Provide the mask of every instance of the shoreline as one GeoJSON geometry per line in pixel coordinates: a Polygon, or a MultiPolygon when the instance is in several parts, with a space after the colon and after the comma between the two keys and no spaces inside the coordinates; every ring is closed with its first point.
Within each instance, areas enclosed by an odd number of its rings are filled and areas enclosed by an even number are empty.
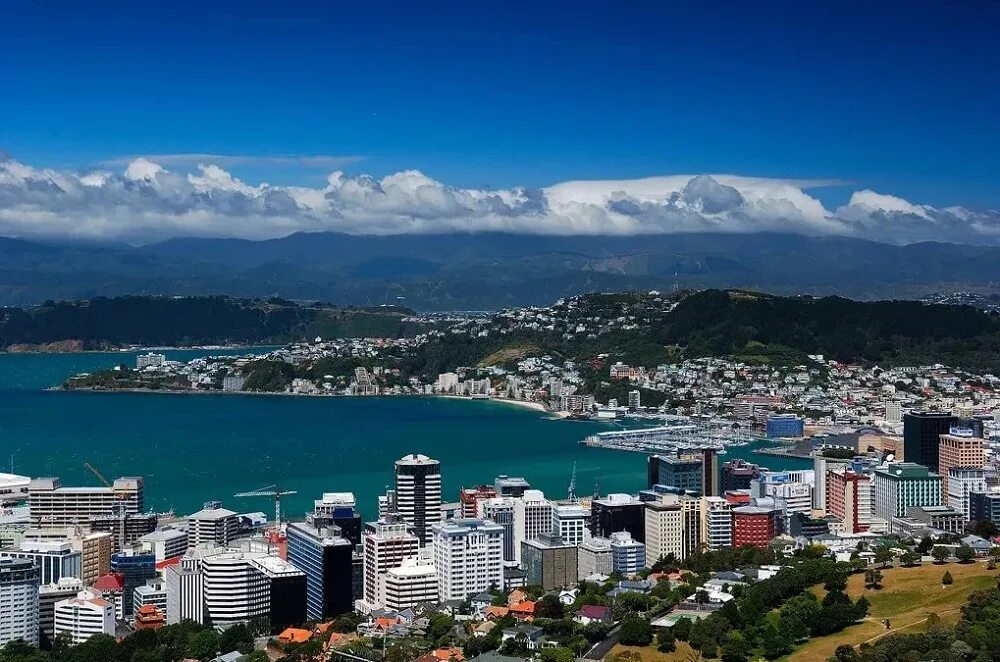
{"type": "Polygon", "coordinates": [[[285,346],[282,344],[249,344],[245,345],[166,346],[123,347],[100,349],[81,349],[47,350],[39,349],[10,351],[7,347],[0,348],[0,355],[51,355],[74,354],[126,354],[136,352],[148,352],[157,351],[161,352],[176,351],[229,351],[262,348],[279,348],[285,346]]]}

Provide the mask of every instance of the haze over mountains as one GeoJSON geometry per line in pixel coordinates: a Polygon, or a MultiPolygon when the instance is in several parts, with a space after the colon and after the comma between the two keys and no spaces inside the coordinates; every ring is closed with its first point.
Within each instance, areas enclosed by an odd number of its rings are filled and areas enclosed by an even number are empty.
{"type": "Polygon", "coordinates": [[[481,310],[516,305],[548,304],[559,297],[592,291],[686,287],[743,287],[779,293],[837,294],[862,299],[915,297],[938,290],[991,288],[1000,278],[1000,247],[925,242],[899,246],[846,237],[815,237],[786,233],[723,234],[706,233],[630,236],[554,236],[492,232],[373,236],[329,233],[301,233],[264,241],[204,238],[175,239],[138,247],[0,239],[0,305],[24,305],[48,300],[131,294],[271,296],[359,305],[401,303],[418,310],[481,310]]]}

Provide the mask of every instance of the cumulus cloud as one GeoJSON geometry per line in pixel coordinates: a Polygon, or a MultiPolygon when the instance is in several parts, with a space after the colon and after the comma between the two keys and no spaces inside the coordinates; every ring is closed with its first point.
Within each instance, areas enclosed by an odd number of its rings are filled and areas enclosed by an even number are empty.
{"type": "Polygon", "coordinates": [[[200,163],[186,171],[161,158],[139,157],[117,166],[83,173],[35,167],[10,159],[0,161],[0,235],[30,238],[81,238],[149,242],[177,236],[272,238],[300,231],[336,231],[360,234],[423,233],[457,231],[502,231],[547,234],[639,234],[691,232],[793,232],[823,236],[854,236],[898,243],[926,240],[984,243],[1000,242],[1000,211],[971,211],[962,207],[936,208],[868,190],[856,191],[846,205],[830,211],[807,190],[835,182],[772,179],[722,175],[678,175],[630,180],[571,181],[544,188],[475,189],[450,186],[412,169],[377,178],[334,170],[321,187],[276,186],[242,181],[218,163],[200,163]]]}

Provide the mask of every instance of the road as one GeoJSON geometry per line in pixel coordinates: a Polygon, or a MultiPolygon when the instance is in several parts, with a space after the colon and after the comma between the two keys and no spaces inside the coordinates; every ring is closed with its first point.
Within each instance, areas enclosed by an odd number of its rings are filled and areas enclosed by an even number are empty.
{"type": "Polygon", "coordinates": [[[609,633],[607,637],[593,646],[583,657],[589,660],[602,660],[612,649],[619,641],[619,626],[616,625],[609,633]]]}

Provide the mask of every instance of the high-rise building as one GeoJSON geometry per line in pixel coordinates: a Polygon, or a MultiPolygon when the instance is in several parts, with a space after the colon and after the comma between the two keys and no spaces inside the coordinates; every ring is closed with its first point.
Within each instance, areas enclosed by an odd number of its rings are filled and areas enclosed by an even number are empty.
{"type": "Polygon", "coordinates": [[[918,464],[928,467],[932,471],[938,471],[940,436],[949,432],[951,427],[956,424],[957,418],[949,413],[942,412],[913,410],[905,412],[903,416],[903,432],[904,454],[907,462],[918,464]]]}
{"type": "Polygon", "coordinates": [[[634,540],[642,543],[645,539],[645,511],[644,502],[634,496],[626,494],[610,494],[606,497],[592,500],[591,507],[590,531],[592,535],[608,539],[612,533],[626,531],[631,535],[634,540]]]}
{"type": "Polygon", "coordinates": [[[19,640],[34,645],[39,644],[39,591],[40,577],[38,568],[31,559],[22,559],[0,556],[0,645],[19,640]]]}
{"type": "Polygon", "coordinates": [[[308,516],[305,522],[290,523],[287,527],[287,560],[306,574],[307,615],[310,620],[317,620],[348,612],[353,609],[353,545],[341,535],[340,529],[327,519],[308,516]]]}
{"type": "Polygon", "coordinates": [[[702,490],[702,477],[703,467],[701,458],[694,456],[651,455],[648,459],[648,487],[651,488],[656,485],[664,485],[699,494],[702,490]]]}
{"type": "Polygon", "coordinates": [[[827,479],[829,471],[835,469],[844,469],[851,461],[850,459],[826,457],[820,451],[813,454],[813,473],[815,482],[813,492],[813,500],[812,505],[814,509],[827,511],[826,497],[827,493],[827,479]]]}
{"type": "Polygon", "coordinates": [[[610,539],[611,545],[613,567],[614,571],[626,576],[640,572],[645,566],[646,561],[645,554],[645,545],[633,539],[628,532],[617,532],[612,534],[610,539]]]}
{"type": "Polygon", "coordinates": [[[813,470],[800,470],[798,471],[762,471],[759,476],[751,481],[751,496],[757,498],[763,498],[768,497],[782,500],[785,505],[786,516],[795,513],[809,514],[812,508],[812,490],[815,480],[813,470]]]}
{"type": "Polygon", "coordinates": [[[55,603],[76,597],[78,593],[84,590],[85,586],[80,579],[72,577],[64,577],[56,583],[40,586],[38,592],[38,614],[39,646],[47,650],[51,649],[55,638],[54,623],[55,603]]]}
{"type": "Polygon", "coordinates": [[[970,509],[969,518],[973,522],[979,522],[985,520],[991,521],[995,524],[1000,525],[1000,491],[992,490],[970,493],[969,498],[970,509]]]}
{"type": "Polygon", "coordinates": [[[433,544],[434,564],[437,571],[439,596],[441,600],[463,600],[473,595],[503,586],[503,528],[493,522],[477,519],[456,519],[434,525],[433,544]]]}
{"type": "Polygon", "coordinates": [[[249,562],[252,569],[262,575],[267,584],[268,606],[268,620],[270,632],[277,633],[288,627],[301,625],[308,620],[307,609],[307,578],[305,573],[287,561],[275,556],[265,555],[253,555],[249,562]]]}
{"type": "Polygon", "coordinates": [[[357,511],[356,500],[354,494],[350,492],[340,492],[336,493],[324,493],[322,499],[314,501],[314,515],[330,519],[334,525],[340,528],[342,537],[346,538],[356,547],[361,546],[362,530],[361,514],[357,511]]]}
{"type": "Polygon", "coordinates": [[[126,513],[137,514],[143,511],[144,500],[143,479],[139,477],[116,478],[112,487],[64,487],[59,478],[47,477],[32,480],[29,486],[28,504],[32,526],[39,528],[60,528],[70,526],[87,527],[92,517],[117,514],[122,507],[126,513]]]}
{"type": "Polygon", "coordinates": [[[49,584],[58,582],[62,577],[69,577],[82,578],[82,557],[81,552],[74,550],[72,544],[69,540],[24,540],[18,549],[10,550],[5,550],[1,553],[9,557],[30,559],[39,568],[40,584],[49,584]]]}
{"type": "Polygon", "coordinates": [[[111,572],[120,575],[123,580],[123,593],[122,600],[124,617],[131,616],[133,612],[133,596],[134,590],[156,576],[156,559],[154,555],[149,553],[140,553],[133,550],[124,550],[111,555],[111,572]]]}
{"type": "Polygon", "coordinates": [[[221,553],[209,555],[201,559],[201,570],[203,577],[203,592],[207,622],[217,628],[225,628],[241,623],[250,626],[252,630],[266,631],[268,627],[269,611],[269,581],[251,562],[267,555],[261,552],[243,552],[227,551],[221,553]]]}
{"type": "Polygon", "coordinates": [[[395,466],[396,477],[395,481],[396,505],[399,513],[403,520],[410,524],[414,532],[421,541],[421,545],[428,545],[432,538],[432,527],[442,520],[441,507],[441,478],[440,463],[424,455],[410,454],[396,461],[395,466]]]}
{"type": "Polygon", "coordinates": [[[522,497],[526,490],[530,490],[530,484],[522,477],[513,477],[505,475],[496,476],[494,483],[494,489],[497,495],[501,497],[522,497]]]}
{"type": "Polygon", "coordinates": [[[166,620],[167,624],[176,624],[186,620],[190,620],[199,623],[205,623],[204,606],[204,585],[201,570],[201,559],[199,555],[188,552],[178,564],[165,566],[164,571],[167,597],[166,620]]]}
{"type": "Polygon", "coordinates": [[[193,546],[204,543],[212,543],[222,546],[227,546],[239,533],[239,519],[237,513],[231,510],[223,508],[218,502],[207,502],[202,510],[192,514],[188,518],[188,545],[193,546]]]}
{"type": "Polygon", "coordinates": [[[899,401],[887,400],[884,402],[885,418],[886,422],[892,424],[899,424],[902,420],[902,406],[899,401]]]}
{"type": "Polygon", "coordinates": [[[890,523],[894,517],[906,517],[907,508],[921,506],[942,506],[941,477],[924,466],[911,462],[904,462],[887,465],[876,469],[874,475],[874,515],[890,523]]]}
{"type": "Polygon", "coordinates": [[[952,427],[947,434],[940,434],[937,472],[941,475],[942,483],[942,493],[946,500],[949,494],[949,470],[953,468],[975,468],[982,469],[985,460],[982,439],[975,436],[971,429],[952,427]]]}
{"type": "Polygon", "coordinates": [[[510,497],[496,497],[483,501],[479,501],[479,510],[477,517],[493,521],[504,529],[504,562],[512,563],[516,561],[517,556],[514,549],[515,541],[514,527],[515,511],[514,499],[510,497]]]}
{"type": "Polygon", "coordinates": [[[590,537],[578,548],[578,579],[582,580],[593,575],[609,576],[614,570],[614,563],[610,540],[602,537],[590,537]]]}
{"type": "Polygon", "coordinates": [[[559,537],[566,543],[577,547],[582,543],[589,532],[588,528],[590,513],[578,504],[553,505],[552,512],[551,527],[550,531],[559,537]]]}
{"type": "Polygon", "coordinates": [[[715,496],[703,496],[700,505],[701,527],[701,543],[705,545],[707,549],[714,551],[726,547],[732,546],[732,504],[723,497],[715,496]]]}
{"type": "Polygon", "coordinates": [[[183,556],[188,549],[189,544],[187,530],[178,528],[164,528],[155,531],[140,538],[138,542],[142,549],[153,554],[158,562],[183,556]]]}
{"type": "Polygon", "coordinates": [[[530,585],[540,585],[546,590],[551,590],[574,584],[578,581],[578,553],[577,546],[564,540],[556,532],[541,535],[534,539],[523,542],[521,556],[526,575],[526,582],[530,585]]]}
{"type": "Polygon", "coordinates": [[[115,541],[113,535],[108,532],[95,532],[82,537],[81,546],[82,581],[86,585],[92,585],[102,575],[110,572],[111,557],[114,550],[115,541]]]}
{"type": "Polygon", "coordinates": [[[629,390],[627,396],[628,407],[631,409],[639,409],[641,406],[641,394],[639,390],[629,390]]]}
{"type": "Polygon", "coordinates": [[[747,462],[741,459],[735,459],[727,462],[723,464],[720,486],[722,493],[735,490],[745,490],[750,488],[751,481],[758,476],[760,472],[760,468],[756,465],[747,462]]]}
{"type": "Polygon", "coordinates": [[[646,502],[645,522],[646,542],[646,562],[650,567],[660,559],[670,554],[674,554],[678,560],[683,560],[690,553],[698,548],[701,536],[700,498],[671,494],[662,494],[658,500],[646,502]]]}
{"type": "Polygon", "coordinates": [[[420,544],[419,538],[410,530],[409,524],[399,518],[390,515],[389,518],[366,524],[363,539],[364,564],[363,599],[371,606],[381,604],[379,589],[382,576],[391,569],[401,566],[405,559],[418,555],[420,544]]]}
{"type": "Polygon", "coordinates": [[[714,448],[705,448],[700,451],[702,455],[702,496],[718,496],[721,494],[720,487],[720,470],[718,462],[718,451],[714,448]]]}
{"type": "Polygon", "coordinates": [[[474,488],[462,488],[459,493],[461,508],[460,516],[463,518],[474,518],[479,517],[479,502],[496,497],[497,495],[495,488],[487,485],[482,485],[474,488]]]}
{"type": "Polygon", "coordinates": [[[868,531],[871,526],[873,513],[873,489],[872,476],[845,465],[829,470],[826,479],[826,512],[840,519],[847,533],[859,533],[868,531]]]}
{"type": "Polygon", "coordinates": [[[114,605],[89,591],[82,591],[75,597],[56,603],[54,609],[54,630],[56,638],[66,637],[72,645],[79,645],[95,635],[114,635],[116,630],[114,605]]]}
{"type": "Polygon", "coordinates": [[[984,493],[988,488],[986,478],[986,471],[981,467],[950,467],[949,472],[947,505],[963,515],[966,521],[971,521],[970,493],[984,493]]]}
{"type": "Polygon", "coordinates": [[[158,522],[158,514],[150,512],[151,513],[126,513],[124,517],[119,514],[105,514],[92,516],[89,523],[91,532],[109,532],[114,536],[116,549],[122,549],[131,545],[142,537],[156,530],[158,522]]]}
{"type": "Polygon", "coordinates": [[[391,568],[380,576],[379,601],[386,608],[399,611],[425,603],[438,604],[438,577],[433,563],[415,558],[408,558],[397,567],[391,568]]]}
{"type": "Polygon", "coordinates": [[[732,509],[733,519],[733,547],[740,547],[749,545],[761,548],[767,547],[769,541],[780,533],[780,511],[770,508],[755,506],[741,506],[732,509]]]}
{"type": "Polygon", "coordinates": [[[551,532],[553,503],[545,498],[542,491],[529,489],[520,497],[515,499],[514,506],[514,515],[515,553],[519,563],[521,560],[521,543],[535,538],[542,534],[551,532]]]}

